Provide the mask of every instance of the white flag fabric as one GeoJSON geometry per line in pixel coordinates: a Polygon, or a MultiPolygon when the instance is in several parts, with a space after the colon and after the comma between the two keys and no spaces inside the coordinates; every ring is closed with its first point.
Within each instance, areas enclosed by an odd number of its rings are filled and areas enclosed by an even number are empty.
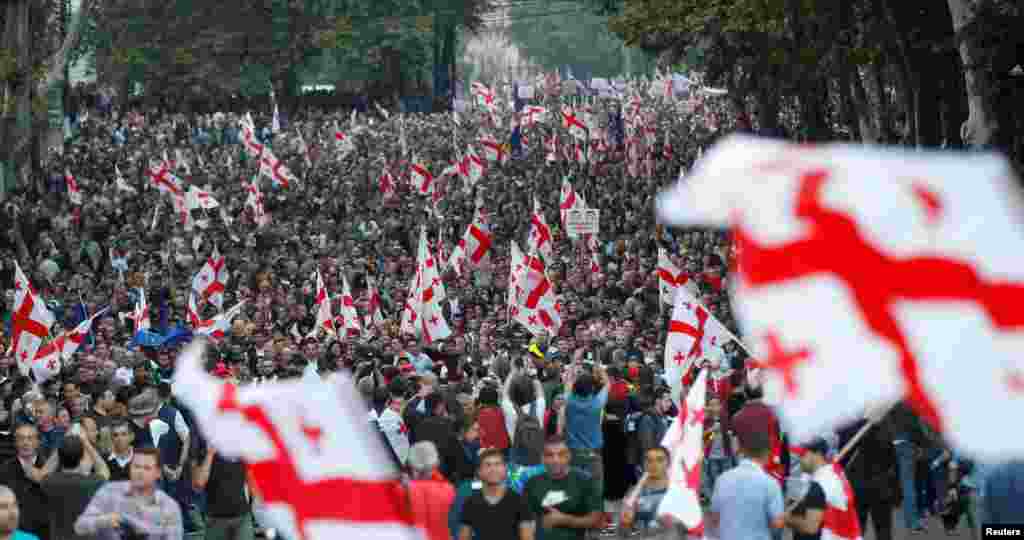
{"type": "Polygon", "coordinates": [[[685,289],[681,288],[677,293],[666,340],[664,363],[665,375],[671,389],[674,400],[678,401],[682,385],[682,379],[694,363],[715,354],[715,350],[729,341],[731,334],[718,320],[685,289]]]}
{"type": "Polygon", "coordinates": [[[173,382],[174,393],[192,410],[206,439],[223,456],[244,461],[252,485],[265,506],[267,519],[286,537],[304,540],[335,540],[341,538],[372,538],[382,540],[412,540],[424,538],[422,531],[414,527],[406,492],[380,438],[371,431],[366,419],[368,414],[349,378],[342,373],[325,382],[300,378],[239,388],[216,379],[202,371],[202,348],[194,343],[179,356],[173,382]]]}
{"type": "Polygon", "coordinates": [[[223,295],[230,276],[226,266],[226,258],[220,254],[215,245],[213,251],[200,270],[193,278],[192,288],[201,298],[210,302],[219,309],[223,309],[223,295]]]}
{"type": "Polygon", "coordinates": [[[676,291],[680,288],[685,288],[689,295],[696,295],[698,291],[696,285],[687,273],[681,270],[672,262],[664,248],[659,247],[658,267],[657,271],[659,278],[659,295],[663,303],[671,304],[675,304],[676,291]]]}
{"type": "Polygon", "coordinates": [[[534,198],[534,209],[531,217],[529,239],[529,246],[530,251],[536,251],[547,261],[552,261],[554,251],[552,231],[546,222],[543,210],[538,199],[534,198]]]}
{"type": "Polygon", "coordinates": [[[20,372],[24,375],[28,375],[33,361],[44,339],[49,335],[49,331],[55,321],[55,317],[38,295],[16,261],[15,266],[14,296],[13,311],[11,317],[11,330],[15,356],[17,360],[20,372]]]}
{"type": "Polygon", "coordinates": [[[339,335],[344,336],[358,336],[362,332],[358,314],[355,305],[351,290],[346,276],[342,272],[341,277],[342,282],[341,303],[339,315],[335,318],[336,327],[339,331],[339,335]]]}
{"type": "Polygon", "coordinates": [[[211,210],[220,206],[217,200],[207,191],[198,188],[194,186],[191,186],[186,194],[186,205],[189,210],[199,208],[207,210],[211,210]]]}
{"type": "Polygon", "coordinates": [[[316,318],[315,328],[313,332],[315,334],[318,330],[322,330],[327,334],[331,336],[336,336],[337,334],[332,313],[330,298],[321,274],[318,267],[315,273],[316,281],[316,294],[315,298],[316,318]]]}
{"type": "Polygon", "coordinates": [[[884,404],[905,398],[951,442],[965,452],[987,460],[1024,455],[1024,438],[1006,436],[992,410],[1011,418],[1024,415],[1024,359],[1017,349],[1024,343],[1024,244],[1014,175],[1007,161],[994,155],[910,152],[841,145],[810,147],[734,135],[716,146],[701,160],[687,180],[658,198],[660,219],[677,224],[732,224],[738,253],[738,269],[733,304],[763,369],[766,397],[781,400],[780,414],[795,440],[808,438],[859,414],[868,404],[884,404]]]}
{"type": "Polygon", "coordinates": [[[669,471],[669,486],[657,510],[657,516],[668,515],[679,521],[687,530],[690,537],[700,538],[704,529],[703,513],[700,503],[700,495],[702,468],[704,453],[704,422],[705,414],[707,369],[702,369],[688,393],[677,416],[664,436],[660,444],[671,451],[671,463],[669,471]]]}

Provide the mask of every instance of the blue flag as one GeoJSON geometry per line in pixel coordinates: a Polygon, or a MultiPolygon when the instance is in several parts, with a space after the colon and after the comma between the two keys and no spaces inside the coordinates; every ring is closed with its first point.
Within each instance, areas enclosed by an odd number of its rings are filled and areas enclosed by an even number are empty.
{"type": "Polygon", "coordinates": [[[511,154],[513,158],[521,158],[523,150],[522,145],[521,126],[517,123],[513,129],[511,136],[510,147],[511,145],[511,154]]]}
{"type": "Polygon", "coordinates": [[[624,129],[624,124],[621,113],[621,106],[613,112],[609,112],[609,130],[617,146],[620,146],[624,144],[624,138],[625,134],[624,129]]]}

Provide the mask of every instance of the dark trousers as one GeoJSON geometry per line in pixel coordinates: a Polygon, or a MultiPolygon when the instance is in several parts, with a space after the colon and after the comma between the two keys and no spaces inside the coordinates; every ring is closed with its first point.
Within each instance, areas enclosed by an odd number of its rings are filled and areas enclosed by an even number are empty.
{"type": "Polygon", "coordinates": [[[893,506],[887,501],[878,501],[877,497],[857,496],[856,501],[857,510],[862,534],[866,533],[866,526],[869,516],[875,531],[875,536],[876,540],[892,540],[893,522],[893,506]]]}

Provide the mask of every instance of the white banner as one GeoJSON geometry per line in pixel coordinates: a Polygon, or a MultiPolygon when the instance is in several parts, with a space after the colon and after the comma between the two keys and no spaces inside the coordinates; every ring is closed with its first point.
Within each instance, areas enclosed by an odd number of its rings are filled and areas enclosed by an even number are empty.
{"type": "Polygon", "coordinates": [[[597,234],[599,230],[599,217],[600,211],[596,209],[571,209],[566,212],[565,224],[566,232],[571,235],[597,234]]]}

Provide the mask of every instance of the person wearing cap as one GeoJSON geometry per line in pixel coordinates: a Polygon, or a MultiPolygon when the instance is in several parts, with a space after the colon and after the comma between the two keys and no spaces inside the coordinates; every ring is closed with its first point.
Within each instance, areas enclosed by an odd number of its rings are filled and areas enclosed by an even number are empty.
{"type": "Polygon", "coordinates": [[[706,523],[711,534],[720,540],[771,540],[785,525],[786,520],[782,489],[772,476],[765,471],[765,466],[771,459],[771,434],[765,425],[738,423],[734,424],[742,457],[739,465],[723,473],[718,479],[714,488],[710,508],[706,515],[706,523]]]}
{"type": "Polygon", "coordinates": [[[819,483],[813,479],[814,472],[828,464],[827,458],[829,446],[825,440],[819,437],[802,446],[803,453],[800,458],[800,467],[803,472],[812,476],[805,492],[787,516],[786,521],[787,526],[793,529],[793,540],[816,540],[821,538],[822,521],[827,504],[824,491],[819,483]]]}

